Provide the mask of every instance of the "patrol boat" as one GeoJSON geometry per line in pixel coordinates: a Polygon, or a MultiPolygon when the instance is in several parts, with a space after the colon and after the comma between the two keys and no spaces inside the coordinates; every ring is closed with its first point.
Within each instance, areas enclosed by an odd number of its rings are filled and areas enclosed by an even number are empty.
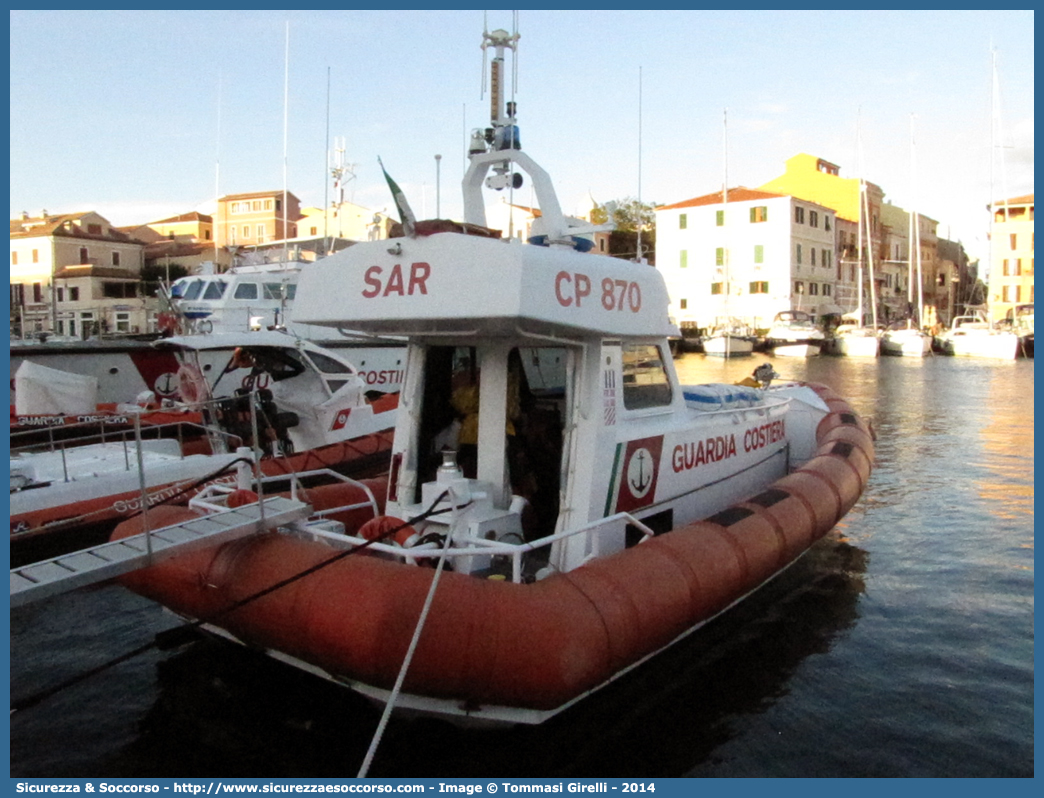
{"type": "MultiPolygon", "coordinates": [[[[474,723],[541,723],[721,614],[789,566],[851,510],[867,484],[874,452],[869,426],[828,386],[807,384],[770,385],[771,366],[751,385],[680,385],[667,344],[678,329],[669,321],[666,285],[655,268],[582,251],[591,228],[564,217],[547,174],[519,148],[515,115],[496,96],[505,50],[515,51],[518,37],[496,30],[483,43],[494,48],[492,126],[473,134],[469,168],[463,180],[465,223],[405,223],[403,238],[362,243],[315,264],[300,280],[296,316],[307,323],[404,336],[408,353],[389,473],[381,486],[359,486],[373,491],[371,518],[346,519],[340,529],[290,528],[191,553],[121,578],[125,585],[220,634],[401,710],[474,723]],[[487,229],[481,189],[519,187],[522,170],[531,182],[542,211],[530,242],[503,238],[487,229]],[[558,375],[533,386],[530,374],[558,375]]],[[[170,524],[205,509],[168,510],[170,524]]],[[[138,519],[120,525],[117,538],[140,531],[138,519]]]]}

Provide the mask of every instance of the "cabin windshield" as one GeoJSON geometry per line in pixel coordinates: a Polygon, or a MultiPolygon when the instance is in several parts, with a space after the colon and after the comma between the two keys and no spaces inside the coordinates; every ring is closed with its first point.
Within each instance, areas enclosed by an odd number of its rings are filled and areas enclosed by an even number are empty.
{"type": "Polygon", "coordinates": [[[624,407],[629,410],[666,406],[672,403],[672,392],[661,349],[657,345],[649,344],[625,343],[622,352],[622,375],[624,407]]]}
{"type": "Polygon", "coordinates": [[[186,284],[181,293],[181,299],[192,301],[198,298],[204,285],[204,281],[196,279],[186,284]]]}
{"type": "Polygon", "coordinates": [[[216,280],[210,282],[207,286],[202,299],[207,300],[217,300],[221,299],[227,286],[227,282],[220,280],[216,280]]]}

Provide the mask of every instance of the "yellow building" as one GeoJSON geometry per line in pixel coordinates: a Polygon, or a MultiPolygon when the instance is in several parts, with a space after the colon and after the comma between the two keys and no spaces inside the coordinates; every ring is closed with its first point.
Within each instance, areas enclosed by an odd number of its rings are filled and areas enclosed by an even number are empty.
{"type": "Polygon", "coordinates": [[[210,242],[213,238],[213,217],[197,212],[189,212],[165,219],[149,223],[146,226],[157,232],[163,237],[173,241],[200,242],[210,242]]]}
{"type": "MultiPolygon", "coordinates": [[[[839,166],[812,155],[801,153],[787,159],[784,174],[760,186],[760,190],[790,196],[812,202],[833,210],[837,216],[835,249],[836,277],[835,302],[846,309],[855,309],[858,290],[858,261],[860,182],[859,178],[842,178],[839,166]]],[[[880,187],[865,180],[871,240],[868,245],[865,226],[863,236],[864,253],[872,254],[876,263],[885,253],[885,232],[881,220],[881,209],[884,193],[880,187]]],[[[869,309],[869,300],[864,300],[864,310],[869,309]]]]}
{"type": "Polygon", "coordinates": [[[997,321],[1005,318],[1009,311],[1017,304],[1034,303],[1034,194],[995,202],[991,207],[992,217],[991,240],[991,259],[989,279],[989,304],[991,320],[997,321]]]}

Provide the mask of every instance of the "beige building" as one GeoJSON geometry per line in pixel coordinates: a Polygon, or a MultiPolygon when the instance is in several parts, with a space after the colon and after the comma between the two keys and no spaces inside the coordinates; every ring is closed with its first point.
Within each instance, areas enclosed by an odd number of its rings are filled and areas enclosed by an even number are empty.
{"type": "Polygon", "coordinates": [[[101,332],[145,332],[155,325],[155,301],[140,295],[140,274],[143,263],[144,243],[113,227],[105,218],[94,212],[52,215],[45,212],[35,218],[26,213],[10,222],[11,258],[11,335],[27,336],[40,331],[82,338],[101,332]]]}
{"type": "Polygon", "coordinates": [[[995,202],[990,208],[992,216],[991,237],[991,258],[989,278],[988,301],[991,321],[1002,320],[1016,304],[1029,304],[1034,302],[1034,194],[995,202]]]}
{"type": "Polygon", "coordinates": [[[222,270],[231,265],[232,259],[228,250],[217,246],[213,238],[213,217],[194,211],[138,226],[119,228],[125,233],[145,243],[144,266],[162,270],[166,267],[180,267],[190,273],[198,272],[201,264],[208,261],[216,264],[222,270]]]}
{"type": "Polygon", "coordinates": [[[289,191],[285,193],[286,209],[283,208],[284,191],[268,191],[228,195],[219,198],[213,220],[213,234],[215,243],[219,248],[233,246],[242,249],[298,236],[298,221],[301,216],[299,199],[289,191]]]}
{"type": "Polygon", "coordinates": [[[381,212],[376,212],[350,202],[344,202],[337,204],[333,204],[325,210],[312,206],[302,209],[300,219],[297,224],[298,237],[311,239],[325,237],[355,241],[369,241],[386,239],[395,220],[381,212]]]}

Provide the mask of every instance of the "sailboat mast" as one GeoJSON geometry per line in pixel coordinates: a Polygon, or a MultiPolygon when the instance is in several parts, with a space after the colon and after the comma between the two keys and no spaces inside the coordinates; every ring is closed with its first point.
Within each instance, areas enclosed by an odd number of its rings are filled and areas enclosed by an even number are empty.
{"type": "Polygon", "coordinates": [[[728,314],[729,296],[731,291],[729,270],[728,223],[727,201],[728,195],[728,149],[727,126],[727,107],[723,111],[723,187],[722,191],[723,205],[722,216],[723,230],[723,262],[724,274],[723,285],[724,291],[723,314],[724,318],[723,327],[725,338],[725,358],[729,357],[731,340],[729,333],[729,318],[728,314]]]}
{"type": "MultiPolygon", "coordinates": [[[[911,113],[911,179],[913,186],[911,193],[911,199],[914,209],[910,215],[911,229],[912,233],[910,243],[912,257],[910,263],[916,262],[918,309],[917,319],[919,329],[924,327],[923,281],[922,270],[922,259],[920,241],[920,232],[919,215],[916,210],[918,199],[916,195],[917,178],[915,138],[914,128],[915,116],[911,113]]],[[[912,305],[912,282],[908,290],[908,300],[912,305]]]]}
{"type": "Polygon", "coordinates": [[[722,191],[723,203],[723,259],[724,277],[723,281],[724,295],[723,309],[727,325],[728,305],[730,290],[728,232],[728,215],[727,211],[728,193],[728,150],[727,127],[727,107],[723,113],[723,187],[722,191]]]}
{"type": "Polygon", "coordinates": [[[863,282],[864,278],[863,265],[863,197],[865,189],[862,178],[860,177],[857,218],[857,299],[859,319],[859,327],[864,326],[863,302],[863,282]]]}
{"type": "Polygon", "coordinates": [[[873,247],[872,231],[867,192],[864,183],[863,190],[864,220],[866,224],[867,238],[867,257],[869,281],[872,319],[873,329],[877,329],[878,324],[876,300],[876,294],[874,290],[875,282],[872,251],[873,247]]]}

